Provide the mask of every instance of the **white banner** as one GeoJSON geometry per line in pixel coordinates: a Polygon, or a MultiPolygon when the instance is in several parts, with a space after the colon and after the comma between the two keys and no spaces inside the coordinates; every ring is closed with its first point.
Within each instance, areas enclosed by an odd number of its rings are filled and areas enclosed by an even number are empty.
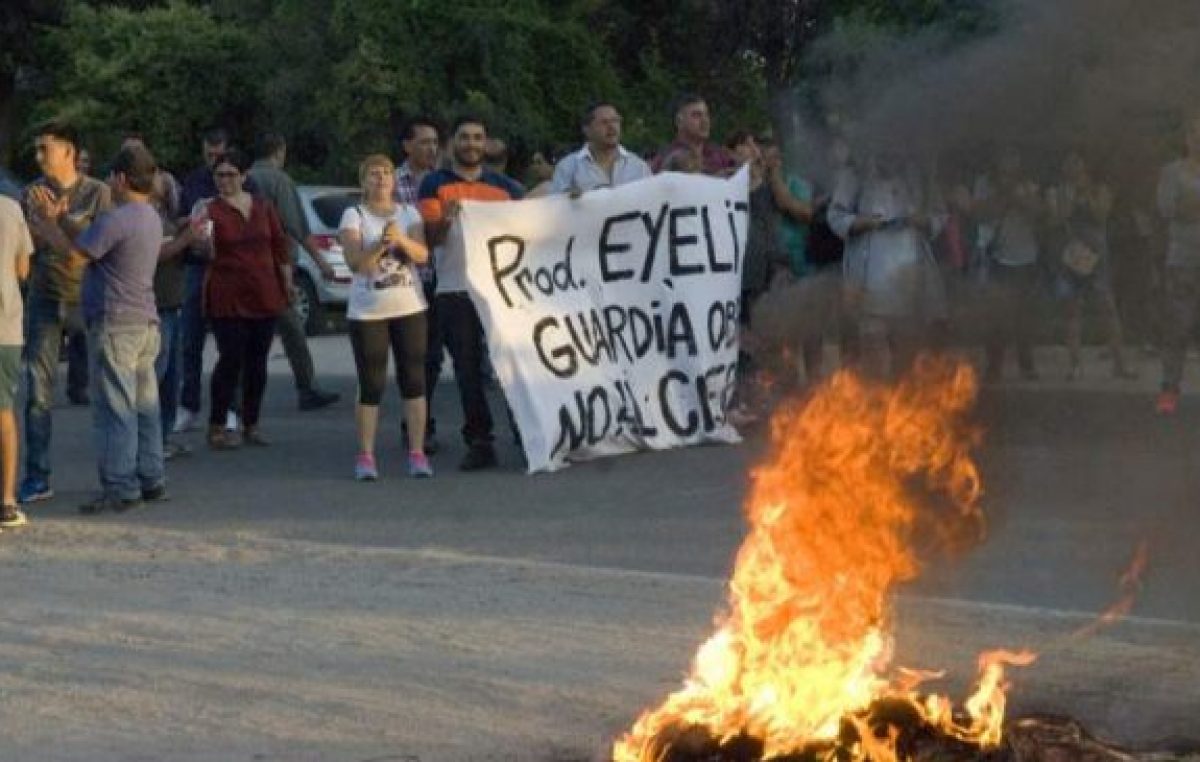
{"type": "Polygon", "coordinates": [[[748,177],[745,169],[729,180],[669,173],[618,188],[593,191],[575,199],[562,195],[516,202],[464,202],[460,218],[470,292],[485,329],[492,362],[521,433],[530,471],[555,470],[569,462],[646,449],[662,449],[708,442],[739,442],[739,436],[726,417],[736,380],[741,269],[748,228],[748,177]]]}

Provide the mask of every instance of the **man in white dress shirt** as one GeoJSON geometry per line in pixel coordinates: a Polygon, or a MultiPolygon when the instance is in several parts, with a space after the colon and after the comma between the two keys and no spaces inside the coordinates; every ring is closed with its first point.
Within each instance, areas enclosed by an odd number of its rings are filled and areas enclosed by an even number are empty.
{"type": "Polygon", "coordinates": [[[551,184],[551,192],[577,195],[599,188],[614,187],[646,178],[652,174],[648,164],[621,145],[621,116],[614,105],[604,102],[598,102],[589,106],[583,114],[582,129],[586,142],[580,150],[565,157],[557,164],[551,184]]]}

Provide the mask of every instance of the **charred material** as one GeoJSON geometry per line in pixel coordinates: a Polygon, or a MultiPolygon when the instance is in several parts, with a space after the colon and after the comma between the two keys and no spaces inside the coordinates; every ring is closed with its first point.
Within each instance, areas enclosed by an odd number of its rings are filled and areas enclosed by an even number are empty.
{"type": "Polygon", "coordinates": [[[880,700],[863,713],[843,722],[838,740],[812,745],[794,753],[767,759],[763,757],[763,744],[745,733],[721,742],[700,726],[669,728],[658,736],[654,758],[663,762],[846,762],[856,757],[852,750],[870,745],[862,744],[861,731],[873,733],[875,741],[889,741],[898,759],[914,762],[1200,762],[1200,743],[1178,741],[1161,750],[1132,751],[1097,740],[1078,722],[1070,718],[1046,715],[1016,719],[1007,725],[1003,743],[997,748],[985,750],[947,735],[925,721],[909,702],[901,700],[880,700]]]}

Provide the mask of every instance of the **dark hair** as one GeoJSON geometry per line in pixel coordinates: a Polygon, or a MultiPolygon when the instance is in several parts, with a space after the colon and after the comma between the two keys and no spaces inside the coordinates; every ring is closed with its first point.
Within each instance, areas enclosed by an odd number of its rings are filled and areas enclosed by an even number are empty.
{"type": "Polygon", "coordinates": [[[454,120],[451,131],[451,135],[456,134],[463,125],[470,124],[474,124],[483,127],[485,134],[487,133],[487,124],[484,119],[476,115],[465,114],[467,115],[461,115],[454,120]]]}
{"type": "Polygon", "coordinates": [[[206,130],[203,134],[202,138],[204,143],[208,145],[229,144],[229,134],[227,130],[221,127],[214,127],[206,130]]]}
{"type": "Polygon", "coordinates": [[[706,99],[697,93],[691,92],[679,95],[673,102],[671,114],[673,118],[681,111],[688,106],[698,103],[707,103],[706,99]]]}
{"type": "Polygon", "coordinates": [[[280,151],[286,148],[287,142],[285,138],[282,134],[275,132],[265,132],[259,136],[256,145],[256,157],[261,159],[271,157],[280,151]]]}
{"type": "Polygon", "coordinates": [[[153,192],[155,176],[157,168],[156,161],[148,149],[140,145],[132,145],[123,148],[118,152],[111,166],[111,173],[115,175],[119,174],[124,176],[129,186],[134,192],[148,194],[153,192]]]}
{"type": "Polygon", "coordinates": [[[65,121],[56,119],[48,121],[40,125],[35,132],[35,136],[47,136],[71,144],[77,153],[81,146],[81,141],[79,133],[74,126],[65,121]]]}
{"type": "Polygon", "coordinates": [[[591,123],[595,116],[596,111],[603,107],[609,107],[617,110],[615,105],[609,101],[603,100],[595,100],[588,104],[582,113],[581,125],[586,126],[591,123]]]}
{"type": "Polygon", "coordinates": [[[408,120],[405,124],[401,134],[401,139],[407,141],[415,138],[417,127],[427,127],[433,130],[439,139],[441,138],[441,129],[437,121],[431,117],[424,115],[417,115],[408,120]]]}
{"type": "Polygon", "coordinates": [[[247,154],[236,147],[228,147],[225,151],[221,152],[216,158],[212,165],[213,169],[223,164],[232,164],[240,173],[245,174],[251,165],[251,162],[247,154]]]}

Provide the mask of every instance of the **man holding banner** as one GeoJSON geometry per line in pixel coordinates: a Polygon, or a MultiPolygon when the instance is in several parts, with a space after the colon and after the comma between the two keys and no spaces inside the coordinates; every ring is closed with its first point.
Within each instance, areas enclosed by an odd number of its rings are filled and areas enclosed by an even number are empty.
{"type": "Polygon", "coordinates": [[[748,182],[745,170],[728,179],[668,173],[575,199],[560,194],[510,204],[464,204],[457,226],[465,251],[463,281],[485,330],[491,359],[521,434],[529,471],[553,471],[573,461],[648,449],[661,449],[710,442],[737,442],[739,436],[726,418],[737,379],[739,299],[748,228],[748,182]]]}
{"type": "Polygon", "coordinates": [[[615,187],[647,178],[651,175],[650,168],[641,158],[621,146],[621,117],[615,106],[605,102],[595,102],[588,107],[583,116],[582,129],[586,142],[580,150],[563,158],[555,167],[551,188],[551,193],[568,193],[576,195],[603,187],[615,187]]]}
{"type": "Polygon", "coordinates": [[[524,192],[514,181],[485,167],[483,162],[487,133],[485,122],[475,117],[460,117],[454,124],[451,134],[451,166],[430,173],[421,184],[419,195],[420,212],[426,226],[426,240],[435,250],[438,318],[446,347],[451,354],[464,415],[463,436],[469,450],[460,465],[461,470],[470,471],[493,467],[497,462],[493,441],[493,421],[485,394],[483,325],[468,294],[466,253],[460,227],[454,224],[464,201],[507,201],[521,198],[524,192]]]}

